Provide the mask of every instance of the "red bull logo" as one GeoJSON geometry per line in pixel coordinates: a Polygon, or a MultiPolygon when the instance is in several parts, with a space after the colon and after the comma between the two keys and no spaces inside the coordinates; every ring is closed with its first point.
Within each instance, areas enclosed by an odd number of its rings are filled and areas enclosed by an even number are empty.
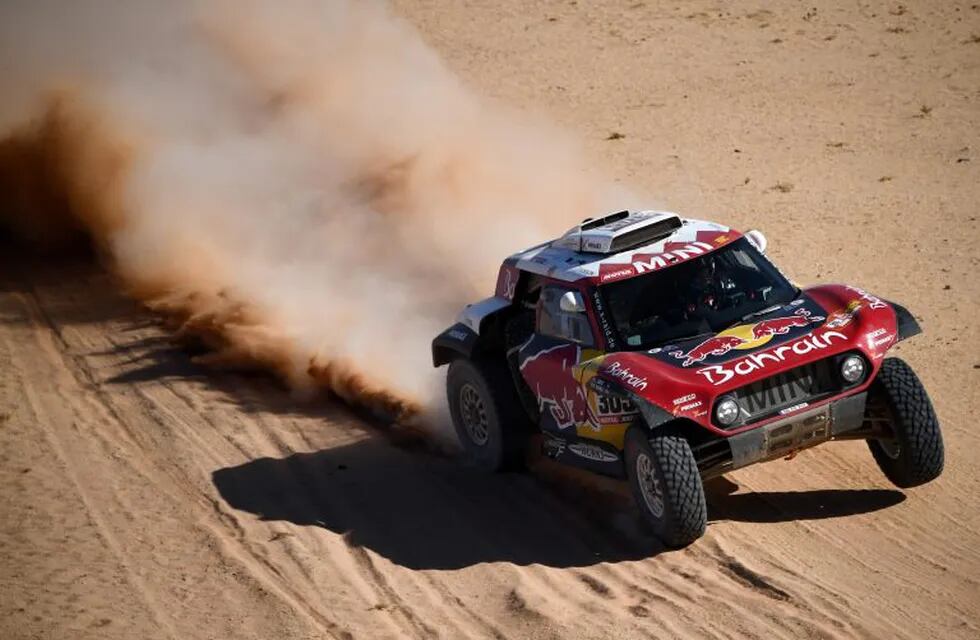
{"type": "Polygon", "coordinates": [[[546,408],[559,429],[565,429],[587,421],[589,412],[585,391],[576,379],[574,367],[580,362],[580,349],[576,345],[563,344],[540,351],[526,359],[520,365],[521,373],[537,397],[540,411],[544,414],[546,408]]]}
{"type": "Polygon", "coordinates": [[[752,331],[753,337],[758,338],[775,335],[783,335],[789,332],[793,328],[805,327],[813,323],[817,323],[823,321],[825,317],[819,316],[811,316],[809,310],[802,308],[796,311],[792,316],[786,317],[774,318],[761,321],[752,325],[752,331]]]}
{"type": "Polygon", "coordinates": [[[744,343],[744,339],[737,336],[719,336],[709,338],[696,346],[686,353],[680,350],[674,351],[669,354],[678,359],[684,359],[683,366],[688,367],[692,365],[703,361],[709,356],[720,356],[726,354],[732,349],[744,343]]]}
{"type": "Polygon", "coordinates": [[[709,357],[717,357],[725,355],[734,349],[746,350],[760,347],[776,335],[784,335],[794,328],[801,328],[824,321],[825,317],[811,315],[809,310],[800,308],[793,315],[767,319],[751,324],[734,327],[705,340],[687,352],[680,350],[669,352],[674,358],[683,359],[682,366],[687,367],[702,362],[709,357]]]}

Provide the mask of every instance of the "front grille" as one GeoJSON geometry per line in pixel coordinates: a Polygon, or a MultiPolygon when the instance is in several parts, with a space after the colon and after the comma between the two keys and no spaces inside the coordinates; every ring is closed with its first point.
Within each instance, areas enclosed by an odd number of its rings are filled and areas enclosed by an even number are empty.
{"type": "Polygon", "coordinates": [[[836,375],[833,359],[824,359],[794,368],[737,389],[734,394],[742,409],[742,419],[730,428],[739,426],[775,415],[782,410],[804,402],[812,402],[840,391],[842,385],[836,375]]]}

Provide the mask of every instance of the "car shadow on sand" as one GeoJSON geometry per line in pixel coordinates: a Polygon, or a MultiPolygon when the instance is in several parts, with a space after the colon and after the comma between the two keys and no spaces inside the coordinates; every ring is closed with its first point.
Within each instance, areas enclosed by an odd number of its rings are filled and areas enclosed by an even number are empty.
{"type": "Polygon", "coordinates": [[[712,521],[732,521],[756,523],[771,523],[804,520],[815,520],[850,516],[884,509],[902,503],[906,498],[903,492],[892,489],[825,489],[801,491],[747,492],[735,494],[739,486],[725,478],[719,478],[707,484],[706,491],[709,507],[709,515],[712,521]]]}
{"type": "MultiPolygon", "coordinates": [[[[487,476],[465,467],[456,461],[424,451],[395,446],[383,435],[342,447],[279,458],[264,458],[213,472],[213,483],[230,507],[253,514],[263,521],[282,521],[323,528],[343,536],[349,545],[367,548],[397,564],[414,569],[449,570],[487,562],[573,567],[653,557],[664,551],[643,526],[631,502],[626,484],[563,468],[547,461],[537,463],[531,473],[487,476]]],[[[710,521],[772,522],[839,517],[886,508],[904,500],[902,492],[886,490],[830,490],[726,495],[733,483],[724,480],[708,483],[710,521]]]]}
{"type": "MultiPolygon", "coordinates": [[[[567,508],[566,497],[552,491],[532,474],[483,475],[453,460],[421,451],[392,446],[387,437],[377,436],[349,445],[311,453],[294,454],[281,459],[263,458],[213,472],[213,482],[222,498],[233,508],[251,513],[266,521],[284,521],[299,525],[321,527],[343,536],[349,545],[370,549],[397,564],[414,569],[456,569],[486,562],[505,561],[521,565],[538,564],[558,567],[585,566],[603,562],[651,557],[663,549],[645,536],[616,529],[617,519],[601,527],[590,521],[587,508],[567,508]]],[[[586,500],[599,499],[595,493],[580,498],[584,507],[586,500]]]]}

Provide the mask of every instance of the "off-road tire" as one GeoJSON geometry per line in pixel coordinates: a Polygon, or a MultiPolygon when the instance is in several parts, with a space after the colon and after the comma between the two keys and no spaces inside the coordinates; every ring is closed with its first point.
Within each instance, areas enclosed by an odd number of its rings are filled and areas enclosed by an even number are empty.
{"type": "Polygon", "coordinates": [[[514,388],[514,383],[502,356],[499,360],[477,360],[457,359],[452,362],[447,373],[447,391],[449,408],[456,433],[467,457],[477,469],[489,472],[522,469],[525,465],[528,442],[531,431],[529,422],[514,388]],[[482,408],[486,439],[481,443],[466,426],[463,395],[467,396],[472,407],[474,394],[482,408]]]}
{"type": "Polygon", "coordinates": [[[688,545],[702,536],[706,530],[707,514],[706,501],[702,482],[695,459],[688,443],[675,429],[669,426],[659,427],[651,433],[646,427],[636,426],[627,431],[625,446],[627,474],[635,501],[645,520],[665,545],[671,548],[680,548],[688,545]],[[658,492],[662,503],[658,513],[656,500],[651,501],[644,493],[643,478],[647,471],[646,464],[652,464],[652,473],[658,486],[651,491],[658,492]]]}
{"type": "Polygon", "coordinates": [[[944,466],[944,446],[938,421],[926,390],[911,367],[899,358],[888,358],[883,361],[882,366],[869,392],[869,407],[881,406],[888,417],[894,438],[884,441],[869,438],[868,445],[880,469],[891,482],[901,488],[909,488],[927,483],[940,475],[944,466]]]}

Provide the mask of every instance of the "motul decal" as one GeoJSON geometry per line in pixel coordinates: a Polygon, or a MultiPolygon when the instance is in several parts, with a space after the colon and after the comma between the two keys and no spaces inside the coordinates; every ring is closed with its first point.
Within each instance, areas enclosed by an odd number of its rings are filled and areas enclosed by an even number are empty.
{"type": "MultiPolygon", "coordinates": [[[[636,275],[635,269],[631,266],[621,267],[608,271],[603,272],[600,277],[600,282],[605,283],[636,275]]],[[[601,268],[600,271],[604,271],[601,268]]]]}
{"type": "Polygon", "coordinates": [[[709,365],[696,372],[703,376],[713,385],[721,385],[736,376],[744,376],[763,369],[773,363],[781,363],[791,356],[800,356],[829,347],[836,341],[847,341],[847,337],[839,332],[831,330],[818,335],[809,335],[794,342],[778,346],[768,351],[751,354],[731,364],[717,365],[709,365]]]}

